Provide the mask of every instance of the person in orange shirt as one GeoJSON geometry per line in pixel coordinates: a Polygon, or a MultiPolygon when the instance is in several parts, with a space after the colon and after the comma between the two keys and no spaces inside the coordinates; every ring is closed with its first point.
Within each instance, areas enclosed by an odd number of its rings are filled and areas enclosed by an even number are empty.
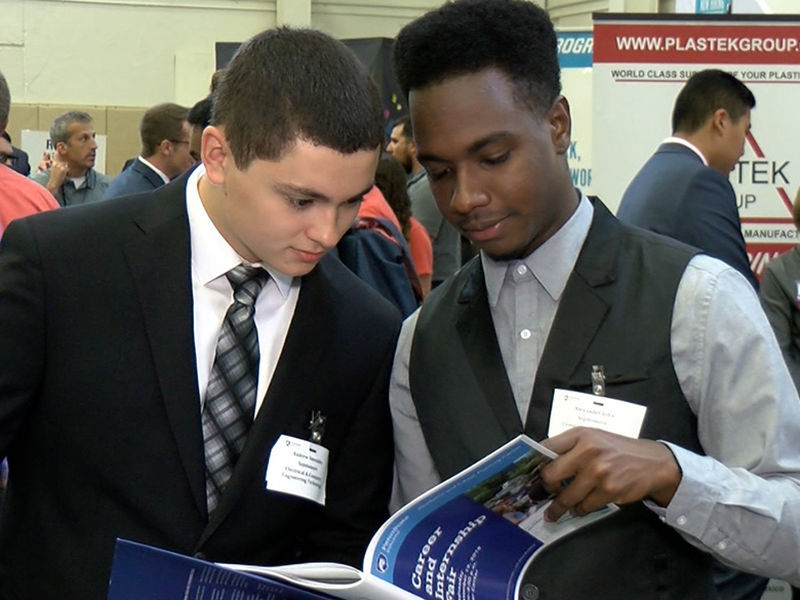
{"type": "Polygon", "coordinates": [[[411,215],[411,206],[406,187],[406,176],[403,168],[399,162],[392,158],[381,158],[376,169],[375,182],[399,221],[401,230],[408,244],[421,283],[423,298],[430,292],[433,272],[433,251],[432,242],[427,232],[421,223],[411,215]]]}
{"type": "MultiPolygon", "coordinates": [[[[13,151],[10,144],[6,143],[6,147],[0,147],[0,153],[3,157],[0,161],[0,237],[8,224],[14,219],[37,212],[57,208],[58,205],[53,197],[45,188],[23,176],[6,165],[5,157],[13,151]]],[[[0,133],[4,132],[8,124],[8,118],[10,110],[10,92],[8,82],[0,71],[0,133]]]]}

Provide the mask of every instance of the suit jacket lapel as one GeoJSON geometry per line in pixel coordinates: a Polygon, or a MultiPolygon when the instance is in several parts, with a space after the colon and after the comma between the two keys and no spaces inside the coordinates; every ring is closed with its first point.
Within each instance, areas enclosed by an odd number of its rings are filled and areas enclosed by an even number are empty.
{"type": "Polygon", "coordinates": [[[197,386],[193,324],[193,308],[190,269],[190,245],[188,221],[185,208],[185,177],[154,192],[153,200],[145,211],[134,220],[138,231],[124,247],[142,309],[142,317],[149,340],[157,377],[164,398],[165,408],[198,509],[205,515],[206,510],[204,457],[200,415],[200,404],[197,386]]]}
{"type": "MultiPolygon", "coordinates": [[[[549,420],[553,388],[567,385],[608,312],[610,306],[598,289],[614,281],[616,258],[619,250],[618,223],[599,200],[595,200],[593,221],[572,273],[569,278],[548,337],[536,375],[534,389],[526,424],[526,431],[531,435],[540,438],[545,436],[549,420]]],[[[585,378],[589,380],[589,372],[585,378]]]]}
{"type": "Polygon", "coordinates": [[[325,335],[328,312],[325,304],[319,301],[325,294],[324,277],[321,273],[324,266],[320,264],[303,278],[296,308],[280,357],[262,405],[250,431],[245,446],[224,494],[198,544],[198,548],[211,536],[234,507],[242,494],[253,481],[254,473],[261,472],[261,485],[266,464],[265,458],[271,449],[270,444],[285,431],[287,424],[295,421],[299,403],[308,404],[306,412],[310,415],[313,399],[324,395],[325,376],[319,370],[320,356],[327,344],[320,336],[325,335]],[[308,344],[310,339],[316,339],[318,343],[308,344]],[[313,391],[318,385],[319,393],[313,391]],[[302,388],[304,393],[297,393],[302,388]]]}
{"type": "Polygon", "coordinates": [[[475,260],[459,297],[456,309],[456,326],[471,368],[480,384],[480,396],[470,393],[464,393],[464,401],[472,397],[472,401],[488,403],[497,417],[497,423],[503,431],[503,439],[509,439],[517,435],[522,431],[522,425],[505,368],[490,312],[482,268],[480,260],[475,260]]]}
{"type": "Polygon", "coordinates": [[[159,175],[149,167],[140,161],[137,158],[131,168],[132,168],[137,172],[154,188],[158,188],[165,184],[159,175]]]}

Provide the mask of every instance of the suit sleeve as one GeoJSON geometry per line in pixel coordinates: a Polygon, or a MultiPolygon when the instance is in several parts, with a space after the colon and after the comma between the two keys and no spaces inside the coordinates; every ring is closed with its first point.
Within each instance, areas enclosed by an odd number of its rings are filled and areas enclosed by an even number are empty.
{"type": "Polygon", "coordinates": [[[683,241],[699,248],[709,255],[721,260],[742,273],[754,289],[758,290],[758,282],[750,267],[733,190],[729,182],[716,172],[705,169],[696,174],[684,197],[683,205],[676,224],[676,231],[681,233],[675,237],[683,241]]]}
{"type": "Polygon", "coordinates": [[[0,339],[0,456],[5,457],[18,432],[27,412],[33,404],[40,386],[45,359],[45,328],[44,281],[32,231],[27,219],[15,220],[4,233],[0,247],[0,339]]]}

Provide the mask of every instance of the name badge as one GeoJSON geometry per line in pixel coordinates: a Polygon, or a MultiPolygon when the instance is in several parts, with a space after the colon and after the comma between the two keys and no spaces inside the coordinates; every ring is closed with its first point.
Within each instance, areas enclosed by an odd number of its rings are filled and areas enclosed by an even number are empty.
{"type": "Polygon", "coordinates": [[[289,494],[313,501],[324,506],[329,453],[326,448],[313,442],[281,434],[271,451],[265,475],[265,486],[267,490],[289,494]]]}
{"type": "Polygon", "coordinates": [[[561,389],[555,389],[551,411],[548,437],[552,437],[576,426],[592,427],[632,438],[638,438],[646,411],[646,407],[638,404],[606,397],[569,390],[561,389]]]}

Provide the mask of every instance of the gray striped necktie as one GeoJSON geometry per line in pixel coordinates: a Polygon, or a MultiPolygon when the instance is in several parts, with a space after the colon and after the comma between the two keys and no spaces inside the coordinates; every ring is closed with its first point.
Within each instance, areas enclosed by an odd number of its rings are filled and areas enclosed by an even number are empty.
{"type": "Polygon", "coordinates": [[[207,507],[210,514],[218,504],[219,499],[245,443],[248,431],[253,421],[258,375],[259,356],[258,339],[254,319],[256,298],[269,277],[268,273],[260,268],[239,265],[225,274],[234,289],[234,301],[227,310],[217,342],[216,353],[210,376],[202,413],[202,424],[205,450],[207,507]]]}

